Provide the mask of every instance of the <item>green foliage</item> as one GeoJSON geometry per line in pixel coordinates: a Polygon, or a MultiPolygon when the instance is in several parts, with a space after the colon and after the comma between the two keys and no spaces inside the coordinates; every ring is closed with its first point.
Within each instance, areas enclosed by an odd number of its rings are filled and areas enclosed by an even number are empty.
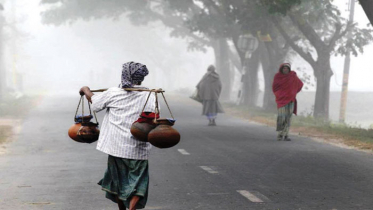
{"type": "Polygon", "coordinates": [[[358,52],[363,53],[363,48],[367,45],[373,41],[372,30],[371,28],[359,28],[356,23],[353,24],[349,23],[347,19],[342,17],[341,13],[337,7],[333,5],[331,0],[317,0],[319,1],[312,0],[314,1],[303,2],[300,6],[294,10],[299,13],[300,13],[303,19],[302,21],[307,21],[315,30],[319,36],[322,40],[326,40],[325,43],[329,45],[334,36],[337,36],[337,40],[334,46],[332,46],[331,53],[338,55],[345,55],[349,50],[353,55],[357,56],[358,52]],[[348,39],[348,32],[351,31],[351,43],[348,39]],[[336,34],[336,30],[340,28],[339,34],[336,34]]]}
{"type": "Polygon", "coordinates": [[[89,21],[93,19],[106,18],[117,18],[121,15],[129,11],[133,14],[139,14],[139,16],[145,13],[147,8],[147,1],[127,0],[66,0],[62,1],[56,0],[44,0],[40,3],[50,5],[49,9],[41,13],[43,23],[48,24],[60,25],[66,23],[73,23],[80,19],[82,20],[89,21]]]}
{"type": "MultiPolygon", "coordinates": [[[[318,51],[322,45],[314,43],[318,42],[323,42],[323,45],[328,47],[331,54],[333,53],[337,55],[344,55],[349,51],[353,53],[353,55],[357,56],[358,52],[363,53],[363,48],[373,41],[372,30],[371,28],[359,28],[357,24],[350,24],[347,19],[343,18],[338,8],[332,4],[332,0],[312,0],[308,1],[304,1],[297,6],[293,7],[289,12],[296,17],[299,24],[302,25],[309,25],[317,35],[319,38],[308,36],[313,31],[305,31],[300,28],[301,36],[306,40],[318,51]],[[348,41],[348,33],[351,30],[352,36],[351,42],[348,41]]],[[[297,25],[292,24],[287,27],[293,27],[297,25]]]]}
{"type": "MultiPolygon", "coordinates": [[[[333,38],[337,26],[343,29],[341,33],[351,27],[353,42],[346,42],[346,33],[338,39],[336,47],[331,51],[335,53],[343,55],[350,50],[355,56],[359,52],[363,52],[363,47],[372,41],[371,29],[361,29],[354,25],[348,26],[347,21],[340,16],[340,12],[337,7],[332,4],[330,0],[263,0],[259,1],[239,0],[163,0],[159,1],[153,0],[146,1],[130,0],[42,0],[41,4],[53,5],[49,9],[41,13],[44,23],[58,25],[66,23],[72,23],[80,19],[88,21],[93,19],[104,18],[119,18],[122,14],[126,14],[130,18],[132,22],[139,25],[143,25],[153,21],[160,20],[166,25],[174,29],[171,36],[184,38],[188,36],[189,40],[192,44],[192,49],[203,49],[208,43],[205,38],[231,38],[233,33],[238,33],[234,30],[239,30],[243,33],[249,33],[256,34],[257,30],[263,33],[273,33],[273,26],[269,18],[269,15],[281,14],[283,16],[291,12],[299,15],[299,21],[308,22],[318,34],[322,40],[326,40],[326,43],[333,38]],[[190,37],[190,31],[198,33],[190,37]],[[186,27],[191,31],[184,30],[186,27]]],[[[297,37],[304,37],[298,31],[297,37]]],[[[287,28],[293,28],[292,23],[287,28]]]]}
{"type": "Polygon", "coordinates": [[[269,13],[272,14],[277,14],[286,15],[289,10],[294,6],[301,4],[303,0],[261,0],[260,3],[266,7],[267,7],[269,13]]]}
{"type": "Polygon", "coordinates": [[[134,25],[145,25],[152,22],[160,21],[166,26],[172,29],[170,36],[182,38],[186,39],[190,44],[189,49],[196,50],[206,51],[205,47],[210,45],[210,41],[203,36],[199,36],[190,32],[190,30],[184,25],[189,18],[201,10],[195,3],[193,0],[151,0],[147,1],[129,0],[66,0],[62,1],[56,0],[44,0],[40,3],[52,5],[49,9],[41,13],[43,23],[58,25],[69,23],[71,24],[79,20],[89,21],[94,19],[109,18],[116,20],[117,19],[124,15],[131,20],[134,25]]]}
{"type": "Polygon", "coordinates": [[[361,29],[356,26],[356,24],[354,24],[352,29],[350,29],[352,32],[351,38],[349,41],[348,36],[343,37],[339,40],[338,40],[336,49],[334,51],[335,55],[345,55],[348,53],[346,52],[350,52],[355,56],[357,56],[359,52],[361,55],[364,51],[364,47],[371,43],[373,41],[373,37],[372,35],[373,31],[371,28],[365,29],[361,29]]]}
{"type": "Polygon", "coordinates": [[[188,20],[187,21],[187,25],[190,29],[191,31],[203,34],[208,37],[217,38],[223,38],[230,37],[229,33],[232,25],[232,22],[228,19],[222,18],[220,14],[212,12],[209,10],[202,10],[199,14],[195,15],[192,19],[188,20]]]}
{"type": "Polygon", "coordinates": [[[257,31],[261,31],[263,34],[271,31],[272,24],[268,18],[268,14],[265,7],[255,1],[241,0],[217,0],[213,1],[201,0],[204,9],[187,20],[187,25],[191,31],[201,33],[209,37],[220,38],[226,38],[231,39],[235,36],[250,33],[256,36],[257,31]]]}
{"type": "Polygon", "coordinates": [[[193,10],[192,8],[196,7],[196,6],[193,0],[166,0],[164,1],[168,4],[168,8],[171,10],[175,10],[181,14],[186,14],[192,11],[193,10]]]}

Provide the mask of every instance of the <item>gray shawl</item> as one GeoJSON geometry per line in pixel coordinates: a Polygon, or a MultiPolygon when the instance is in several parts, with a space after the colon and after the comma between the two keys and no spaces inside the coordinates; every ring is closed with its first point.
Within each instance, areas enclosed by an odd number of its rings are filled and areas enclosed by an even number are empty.
{"type": "Polygon", "coordinates": [[[198,91],[198,96],[203,100],[218,100],[221,92],[222,86],[219,76],[215,71],[211,71],[206,73],[196,87],[197,87],[198,91]]]}

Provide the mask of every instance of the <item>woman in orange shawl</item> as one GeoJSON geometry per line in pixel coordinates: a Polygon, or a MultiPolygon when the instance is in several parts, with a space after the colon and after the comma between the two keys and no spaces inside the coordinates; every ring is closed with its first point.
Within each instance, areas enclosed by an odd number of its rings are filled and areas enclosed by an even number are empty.
{"type": "Polygon", "coordinates": [[[288,63],[284,63],[280,65],[279,72],[275,75],[272,87],[273,92],[275,96],[278,110],[277,125],[276,131],[278,131],[277,140],[281,141],[282,140],[291,141],[288,137],[292,113],[297,114],[297,102],[296,97],[297,93],[301,90],[303,86],[303,82],[298,78],[296,72],[291,71],[291,65],[288,63]]]}

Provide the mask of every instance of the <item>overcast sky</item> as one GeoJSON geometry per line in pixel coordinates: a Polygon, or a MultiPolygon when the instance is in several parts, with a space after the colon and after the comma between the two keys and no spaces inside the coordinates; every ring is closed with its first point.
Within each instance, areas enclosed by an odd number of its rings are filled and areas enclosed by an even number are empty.
{"type": "MultiPolygon", "coordinates": [[[[133,60],[145,63],[149,68],[151,73],[146,84],[152,87],[162,87],[166,89],[174,86],[193,89],[198,81],[205,72],[208,65],[214,62],[214,57],[211,50],[206,53],[187,51],[187,45],[183,39],[168,38],[169,30],[159,24],[148,27],[135,27],[123,18],[119,21],[102,20],[89,22],[80,21],[70,26],[55,27],[41,24],[39,0],[17,0],[17,18],[19,27],[29,36],[17,42],[17,70],[24,76],[25,84],[39,90],[47,88],[66,90],[74,90],[86,85],[96,88],[103,88],[118,85],[120,80],[121,63],[133,60]]],[[[350,91],[373,91],[373,73],[370,61],[373,51],[373,44],[365,48],[365,53],[356,58],[352,57],[349,88],[350,91]]],[[[331,91],[341,91],[344,58],[337,57],[332,59],[332,68],[335,73],[331,80],[331,91]]],[[[355,20],[362,26],[366,26],[368,21],[360,5],[356,3],[355,20]]],[[[347,17],[349,12],[345,12],[347,0],[337,0],[338,5],[343,13],[347,17]]],[[[303,64],[306,62],[293,61],[294,68],[303,66],[310,70],[309,66],[303,64]]],[[[5,12],[10,10],[10,5],[5,3],[5,12]]],[[[7,65],[13,64],[8,54],[7,65]]],[[[12,17],[7,15],[8,19],[12,17]]]]}

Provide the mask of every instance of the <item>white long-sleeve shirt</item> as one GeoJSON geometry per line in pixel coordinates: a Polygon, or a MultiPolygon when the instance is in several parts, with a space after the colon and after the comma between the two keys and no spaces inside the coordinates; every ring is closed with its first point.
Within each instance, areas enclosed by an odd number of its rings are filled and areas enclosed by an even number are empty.
{"type": "MultiPolygon", "coordinates": [[[[149,153],[151,146],[148,142],[142,142],[135,139],[130,132],[131,124],[138,119],[140,114],[147,99],[149,92],[143,91],[126,91],[120,88],[113,87],[102,93],[96,94],[92,96],[92,110],[97,112],[106,109],[106,113],[101,126],[97,149],[107,154],[117,157],[132,159],[143,160],[148,159],[149,153]]],[[[155,112],[155,98],[154,93],[152,93],[144,111],[149,112],[155,112]]],[[[139,86],[135,86],[134,88],[139,88],[139,86]]]]}

